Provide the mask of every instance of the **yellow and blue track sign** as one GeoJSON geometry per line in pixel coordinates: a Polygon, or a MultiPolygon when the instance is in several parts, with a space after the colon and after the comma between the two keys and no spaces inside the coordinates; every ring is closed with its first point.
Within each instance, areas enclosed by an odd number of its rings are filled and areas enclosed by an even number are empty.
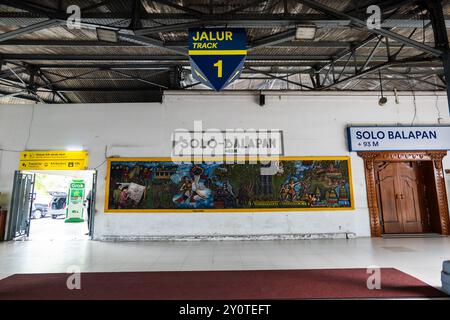
{"type": "Polygon", "coordinates": [[[243,68],[247,52],[247,42],[245,29],[241,28],[204,28],[200,29],[189,29],[189,55],[193,78],[203,83],[216,91],[220,91],[238,78],[243,68]]]}

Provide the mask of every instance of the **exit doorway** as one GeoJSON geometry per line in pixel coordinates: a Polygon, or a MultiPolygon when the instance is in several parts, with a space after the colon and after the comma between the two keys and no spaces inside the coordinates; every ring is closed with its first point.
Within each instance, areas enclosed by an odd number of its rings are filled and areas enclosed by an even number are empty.
{"type": "Polygon", "coordinates": [[[425,152],[363,152],[357,153],[364,159],[365,165],[367,193],[372,236],[412,234],[433,234],[450,235],[450,228],[446,191],[442,163],[442,159],[446,155],[446,151],[429,151],[425,152]]]}
{"type": "Polygon", "coordinates": [[[92,170],[75,170],[73,171],[16,171],[15,174],[9,215],[8,219],[6,240],[16,240],[20,239],[35,240],[77,240],[88,239],[92,237],[94,228],[95,197],[96,183],[96,172],[92,170]],[[74,182],[81,182],[83,187],[82,192],[75,193],[71,191],[75,185],[74,182]],[[73,212],[77,213],[77,219],[72,218],[73,212]],[[73,211],[75,203],[77,209],[73,211]]]}

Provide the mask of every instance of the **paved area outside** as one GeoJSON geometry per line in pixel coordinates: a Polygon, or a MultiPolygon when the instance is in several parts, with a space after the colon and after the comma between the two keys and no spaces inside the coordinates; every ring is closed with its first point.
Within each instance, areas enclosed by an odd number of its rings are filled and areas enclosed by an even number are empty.
{"type": "Polygon", "coordinates": [[[433,286],[441,288],[440,275],[443,260],[450,260],[450,237],[425,239],[373,239],[367,238],[344,240],[248,241],[157,242],[104,242],[84,240],[70,240],[52,241],[43,239],[0,243],[0,278],[16,273],[41,273],[66,272],[70,266],[78,266],[83,272],[122,271],[159,271],[182,270],[252,270],[275,269],[350,268],[366,268],[370,266],[393,267],[412,275],[433,286]]]}
{"type": "Polygon", "coordinates": [[[80,240],[87,239],[89,238],[85,235],[88,231],[87,226],[87,222],[81,223],[65,223],[63,218],[52,219],[52,218],[48,216],[40,219],[32,219],[30,227],[30,240],[47,240],[51,241],[56,240],[60,241],[65,240],[80,240]]]}

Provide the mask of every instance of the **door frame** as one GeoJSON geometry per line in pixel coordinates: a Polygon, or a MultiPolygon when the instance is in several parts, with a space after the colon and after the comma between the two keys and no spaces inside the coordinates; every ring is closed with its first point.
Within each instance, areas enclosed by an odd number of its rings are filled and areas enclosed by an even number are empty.
{"type": "Polygon", "coordinates": [[[30,231],[30,223],[32,208],[34,199],[35,173],[24,173],[21,171],[15,171],[14,175],[12,195],[10,201],[9,211],[6,223],[6,234],[3,240],[8,241],[24,237],[28,239],[30,231]],[[25,218],[26,228],[24,234],[18,235],[17,234],[19,218],[25,218]],[[28,185],[23,185],[23,176],[31,176],[31,181],[28,186],[30,190],[23,189],[28,185]],[[26,203],[26,208],[23,207],[23,203],[24,199],[28,199],[26,203]],[[25,208],[28,212],[22,212],[25,208]]]}
{"type": "Polygon", "coordinates": [[[438,199],[436,199],[438,207],[442,235],[450,235],[450,224],[449,213],[442,160],[447,155],[447,151],[416,151],[396,152],[391,151],[387,152],[359,152],[357,153],[364,161],[367,197],[370,220],[371,234],[372,237],[381,237],[383,233],[381,219],[381,212],[379,205],[376,181],[376,177],[375,162],[381,161],[390,162],[421,161],[432,161],[433,165],[435,185],[438,199]]]}
{"type": "Polygon", "coordinates": [[[88,218],[90,219],[89,238],[91,240],[93,240],[94,236],[95,222],[96,204],[97,188],[97,178],[98,174],[97,170],[93,170],[93,176],[91,194],[91,202],[89,206],[90,214],[88,218]]]}

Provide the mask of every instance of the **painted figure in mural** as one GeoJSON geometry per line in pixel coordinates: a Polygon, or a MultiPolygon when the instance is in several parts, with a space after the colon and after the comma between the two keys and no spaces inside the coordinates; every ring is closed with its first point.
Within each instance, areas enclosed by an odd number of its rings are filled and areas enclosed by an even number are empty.
{"type": "Polygon", "coordinates": [[[127,208],[128,196],[128,189],[127,187],[123,187],[121,192],[120,195],[119,205],[120,209],[125,209],[127,208]]]}
{"type": "Polygon", "coordinates": [[[139,170],[139,166],[135,166],[129,171],[128,175],[131,182],[132,181],[134,180],[137,175],[138,177],[139,170]]]}
{"type": "Polygon", "coordinates": [[[224,199],[225,205],[225,207],[236,207],[236,197],[233,191],[232,185],[230,184],[229,180],[225,180],[223,183],[222,188],[222,194],[224,199]]]}
{"type": "Polygon", "coordinates": [[[163,185],[161,182],[157,181],[157,183],[153,183],[152,186],[152,194],[151,199],[153,206],[153,207],[157,209],[162,208],[162,201],[163,189],[163,185]]]}
{"type": "Polygon", "coordinates": [[[280,197],[280,201],[282,202],[287,200],[288,192],[287,186],[285,184],[281,184],[279,193],[280,197]]]}
{"type": "Polygon", "coordinates": [[[122,186],[120,184],[116,184],[116,187],[113,192],[113,198],[114,208],[117,209],[119,208],[120,201],[120,197],[122,190],[122,186]]]}
{"type": "Polygon", "coordinates": [[[338,204],[338,199],[337,194],[334,188],[331,188],[328,193],[327,201],[328,205],[332,206],[336,206],[337,202],[338,204]]]}
{"type": "Polygon", "coordinates": [[[205,199],[208,197],[209,189],[205,186],[203,182],[200,182],[200,178],[201,178],[204,172],[204,169],[199,166],[195,166],[190,170],[194,177],[194,180],[192,184],[192,189],[193,193],[192,198],[196,201],[201,199],[205,199]]]}
{"type": "Polygon", "coordinates": [[[207,184],[209,179],[204,173],[204,169],[198,165],[194,165],[189,171],[189,176],[184,176],[181,181],[182,185],[178,190],[180,192],[174,196],[172,200],[178,207],[196,208],[206,206],[212,206],[208,204],[208,200],[212,201],[211,197],[212,193],[210,189],[205,185],[205,181],[207,184]]]}
{"type": "Polygon", "coordinates": [[[344,206],[348,206],[350,205],[349,196],[345,185],[344,182],[340,182],[342,183],[339,190],[339,205],[344,206]]]}
{"type": "Polygon", "coordinates": [[[150,186],[152,174],[152,170],[146,167],[142,169],[140,173],[140,183],[146,188],[144,194],[143,201],[145,201],[148,199],[148,195],[150,190],[150,186]]]}
{"type": "Polygon", "coordinates": [[[317,200],[316,196],[312,194],[309,194],[308,197],[308,201],[307,201],[310,206],[312,206],[316,204],[317,200]]]}
{"type": "Polygon", "coordinates": [[[253,188],[254,190],[254,184],[250,182],[251,183],[242,184],[239,189],[237,199],[238,199],[238,203],[240,207],[253,207],[255,206],[255,202],[253,188]]]}
{"type": "Polygon", "coordinates": [[[192,202],[193,191],[192,188],[192,181],[189,177],[185,176],[182,181],[182,185],[179,190],[182,194],[176,201],[182,203],[180,202],[184,202],[188,200],[192,202]]]}
{"type": "Polygon", "coordinates": [[[319,187],[316,187],[315,195],[318,200],[320,200],[321,195],[321,191],[320,191],[319,187]]]}
{"type": "Polygon", "coordinates": [[[145,184],[147,188],[151,180],[152,174],[152,170],[148,168],[144,168],[143,172],[142,176],[143,175],[144,184],[145,184]]]}
{"type": "Polygon", "coordinates": [[[248,197],[245,190],[244,185],[240,185],[238,192],[237,200],[240,207],[245,207],[248,202],[248,197]]]}
{"type": "Polygon", "coordinates": [[[296,186],[300,184],[300,182],[295,182],[294,179],[290,179],[289,183],[286,185],[287,191],[287,200],[288,198],[291,202],[297,200],[297,194],[296,189],[295,191],[296,186]]]}
{"type": "Polygon", "coordinates": [[[129,182],[130,178],[129,168],[127,167],[126,166],[123,173],[123,177],[122,178],[124,182],[129,182]]]}

